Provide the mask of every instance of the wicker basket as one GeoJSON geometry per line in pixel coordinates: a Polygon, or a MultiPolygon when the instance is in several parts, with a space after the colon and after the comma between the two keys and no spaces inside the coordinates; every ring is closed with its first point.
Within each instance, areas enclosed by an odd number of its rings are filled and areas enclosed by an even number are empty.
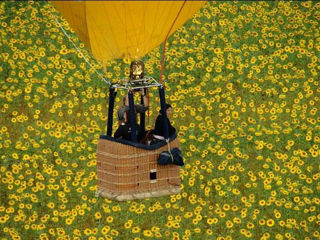
{"type": "MultiPolygon", "coordinates": [[[[170,164],[163,166],[157,165],[157,160],[161,152],[169,150],[167,144],[152,150],[129,145],[109,139],[100,138],[97,150],[98,193],[101,196],[120,201],[147,198],[179,193],[181,181],[180,178],[180,167],[176,165],[170,164]]],[[[170,142],[170,147],[181,147],[177,137],[170,142]]]]}

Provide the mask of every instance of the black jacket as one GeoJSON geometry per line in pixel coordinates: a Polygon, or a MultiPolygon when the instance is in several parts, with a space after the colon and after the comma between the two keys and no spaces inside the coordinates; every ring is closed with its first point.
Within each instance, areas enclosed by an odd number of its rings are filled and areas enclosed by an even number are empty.
{"type": "MultiPolygon", "coordinates": [[[[159,114],[156,120],[154,132],[155,135],[164,136],[163,119],[163,115],[159,114]]],[[[169,137],[173,135],[176,131],[176,130],[171,124],[168,118],[166,116],[166,119],[168,123],[168,125],[169,137]]]]}
{"type": "MultiPolygon", "coordinates": [[[[130,124],[121,124],[114,134],[114,138],[118,138],[127,140],[131,141],[131,129],[130,124]]],[[[136,123],[136,128],[137,140],[140,141],[143,137],[143,133],[139,125],[137,124],[136,123]]]]}

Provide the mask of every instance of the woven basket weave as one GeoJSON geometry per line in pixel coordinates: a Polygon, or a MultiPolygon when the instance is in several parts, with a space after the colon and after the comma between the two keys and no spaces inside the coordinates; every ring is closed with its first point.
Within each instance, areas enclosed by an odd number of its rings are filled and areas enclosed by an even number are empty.
{"type": "MultiPolygon", "coordinates": [[[[170,164],[163,166],[157,165],[157,160],[161,151],[168,151],[168,145],[165,145],[155,150],[148,150],[105,139],[100,139],[98,143],[97,152],[98,191],[98,194],[104,197],[121,201],[154,197],[178,193],[180,190],[181,179],[180,181],[180,167],[176,165],[170,164]]],[[[181,147],[177,137],[174,140],[170,142],[170,148],[181,147]]]]}

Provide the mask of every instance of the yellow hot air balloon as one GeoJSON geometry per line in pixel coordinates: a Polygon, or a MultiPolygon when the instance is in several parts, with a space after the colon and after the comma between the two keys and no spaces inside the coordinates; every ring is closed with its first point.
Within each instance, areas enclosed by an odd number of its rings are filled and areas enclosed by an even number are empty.
{"type": "Polygon", "coordinates": [[[172,33],[191,17],[206,1],[53,1],[53,3],[66,19],[77,34],[98,60],[108,60],[118,58],[138,59],[156,47],[165,40],[167,35],[172,33]]]}
{"type": "MultiPolygon", "coordinates": [[[[163,124],[164,140],[151,146],[137,142],[137,127],[134,108],[134,91],[143,89],[144,95],[140,97],[143,105],[146,97],[146,88],[158,87],[162,115],[166,117],[166,111],[164,87],[161,80],[164,63],[165,45],[167,38],[171,34],[193,15],[204,3],[199,1],[188,1],[59,1],[52,1],[81,39],[91,51],[97,60],[103,61],[118,58],[127,58],[134,60],[142,57],[151,50],[164,42],[160,75],[160,83],[150,77],[143,77],[143,66],[139,61],[132,61],[132,75],[137,77],[130,77],[130,81],[110,84],[109,91],[108,123],[106,135],[101,135],[98,143],[97,154],[98,195],[118,200],[128,200],[173,194],[180,192],[180,165],[170,164],[163,166],[157,163],[161,151],[169,150],[171,156],[171,160],[174,164],[174,159],[182,159],[178,151],[180,145],[176,133],[169,136],[167,121],[163,124]],[[123,89],[128,91],[130,117],[130,128],[130,141],[112,137],[113,113],[116,94],[116,89],[123,89]],[[171,154],[171,149],[178,152],[171,154]]],[[[140,123],[141,133],[145,128],[145,113],[140,113],[140,123]]]]}

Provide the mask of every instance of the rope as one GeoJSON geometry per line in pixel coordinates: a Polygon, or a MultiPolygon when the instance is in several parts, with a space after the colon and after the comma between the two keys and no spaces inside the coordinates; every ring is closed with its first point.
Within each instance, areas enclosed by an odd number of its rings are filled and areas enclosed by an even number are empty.
{"type": "MultiPolygon", "coordinates": [[[[147,115],[147,125],[150,125],[150,111],[149,113],[150,105],[150,97],[149,92],[148,92],[146,97],[147,97],[148,104],[147,115]]],[[[149,89],[146,90],[147,92],[148,90],[149,89]]]]}
{"type": "Polygon", "coordinates": [[[168,147],[168,151],[170,155],[171,159],[171,163],[175,162],[174,161],[173,154],[172,156],[170,145],[169,139],[166,139],[166,140],[168,147]]]}
{"type": "MultiPolygon", "coordinates": [[[[138,167],[139,166],[135,167],[135,181],[138,182],[139,180],[139,174],[138,167]]],[[[109,174],[113,175],[114,174],[109,172],[109,174]]],[[[138,185],[138,183],[136,186],[137,189],[138,185]]],[[[122,174],[120,175],[124,175],[126,174],[122,174]]]]}
{"type": "Polygon", "coordinates": [[[165,58],[166,45],[167,39],[174,25],[182,10],[186,2],[186,0],[184,0],[183,4],[182,5],[173,22],[165,38],[163,49],[163,52],[161,62],[160,76],[159,80],[160,84],[162,84],[162,80],[163,70],[164,66],[165,58]]]}
{"type": "Polygon", "coordinates": [[[102,74],[98,72],[95,68],[93,68],[88,60],[81,51],[72,40],[70,36],[69,36],[65,30],[62,25],[54,15],[52,12],[52,15],[55,21],[63,32],[68,39],[73,45],[78,52],[86,62],[89,66],[90,68],[94,70],[97,75],[104,81],[108,84],[111,85],[111,82],[105,79],[102,74]]]}
{"type": "MultiPolygon", "coordinates": [[[[174,161],[173,156],[171,152],[171,149],[169,139],[166,139],[166,140],[168,147],[168,151],[171,157],[171,161],[173,161],[171,163],[175,162],[174,161]]],[[[176,184],[177,183],[173,183],[169,181],[169,184],[172,185],[176,186],[180,186],[180,183],[176,184]]],[[[171,179],[171,177],[168,178],[171,179]]],[[[171,170],[170,168],[169,170],[171,170]]]]}

